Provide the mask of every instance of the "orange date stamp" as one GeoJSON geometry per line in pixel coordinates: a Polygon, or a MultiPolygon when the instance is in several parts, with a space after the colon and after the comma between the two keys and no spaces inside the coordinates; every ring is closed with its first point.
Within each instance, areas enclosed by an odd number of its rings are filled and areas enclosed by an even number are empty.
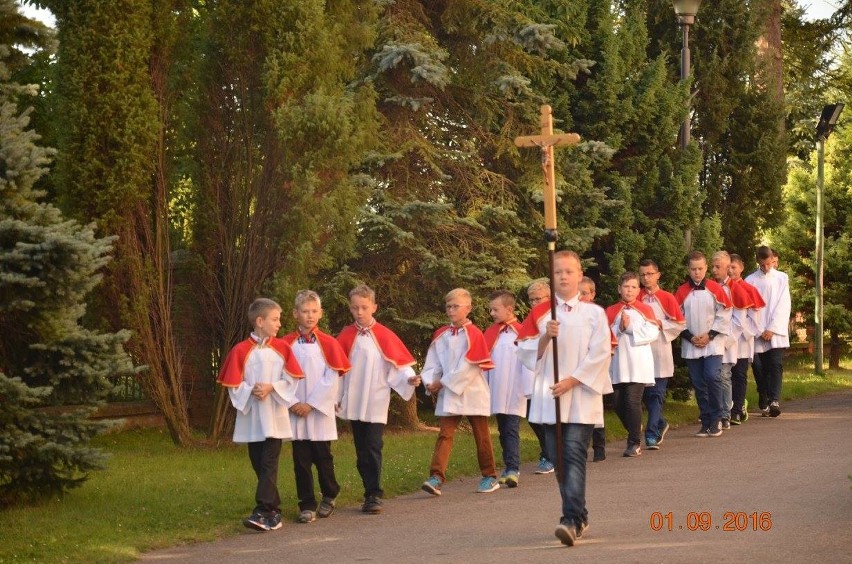
{"type": "Polygon", "coordinates": [[[727,532],[762,531],[767,532],[772,529],[772,516],[770,512],[759,512],[727,511],[722,514],[721,519],[714,519],[713,513],[708,511],[694,512],[689,512],[684,516],[679,516],[670,511],[665,513],[657,511],[650,514],[649,524],[652,531],[658,532],[663,531],[706,531],[717,530],[727,532]]]}

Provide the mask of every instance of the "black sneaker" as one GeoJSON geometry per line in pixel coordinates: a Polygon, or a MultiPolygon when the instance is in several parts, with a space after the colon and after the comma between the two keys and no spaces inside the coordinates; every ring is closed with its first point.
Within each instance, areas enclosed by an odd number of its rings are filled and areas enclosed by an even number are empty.
{"type": "Polygon", "coordinates": [[[371,496],[366,499],[362,506],[362,512],[370,514],[376,514],[381,513],[383,503],[381,499],[375,496],[371,496]]]}
{"type": "Polygon", "coordinates": [[[267,521],[266,517],[259,512],[255,512],[250,516],[243,520],[244,526],[251,529],[259,531],[269,531],[270,529],[269,525],[267,521]]]}
{"type": "Polygon", "coordinates": [[[639,444],[633,444],[628,446],[626,450],[624,451],[623,456],[626,457],[636,457],[642,455],[642,452],[639,444]]]}
{"type": "Polygon", "coordinates": [[[726,418],[721,420],[721,426],[722,430],[727,430],[731,428],[731,419],[726,418]]]}
{"type": "Polygon", "coordinates": [[[702,426],[698,432],[693,436],[701,438],[705,438],[709,437],[709,428],[704,427],[702,426]]]}
{"type": "Polygon", "coordinates": [[[781,413],[780,405],[777,400],[771,402],[768,408],[770,417],[778,417],[781,413]]]}
{"type": "Polygon", "coordinates": [[[321,518],[326,518],[330,516],[334,513],[336,504],[335,498],[323,497],[317,509],[317,516],[321,518]]]}
{"type": "Polygon", "coordinates": [[[606,452],[604,448],[598,448],[594,449],[593,462],[597,462],[604,461],[606,458],[606,452]]]}
{"type": "Polygon", "coordinates": [[[572,546],[575,544],[577,537],[577,527],[572,523],[568,523],[566,524],[561,524],[556,528],[555,533],[556,537],[565,545],[572,546]]]}
{"type": "Polygon", "coordinates": [[[741,413],[732,413],[731,419],[730,420],[730,424],[733,425],[741,425],[742,423],[742,418],[740,414],[741,413]]]}
{"type": "Polygon", "coordinates": [[[710,426],[707,430],[707,437],[717,437],[722,435],[722,425],[719,421],[710,426]]]}
{"type": "Polygon", "coordinates": [[[283,525],[281,517],[281,513],[276,513],[266,519],[266,521],[269,531],[281,529],[283,525]]]}
{"type": "Polygon", "coordinates": [[[588,522],[584,522],[579,526],[577,527],[576,532],[576,539],[581,539],[585,533],[585,531],[589,528],[589,524],[588,522]]]}

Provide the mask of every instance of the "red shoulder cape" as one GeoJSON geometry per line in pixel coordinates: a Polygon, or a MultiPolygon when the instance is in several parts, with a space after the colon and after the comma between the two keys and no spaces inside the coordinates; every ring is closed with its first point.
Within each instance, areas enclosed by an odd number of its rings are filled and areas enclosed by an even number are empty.
{"type": "MultiPolygon", "coordinates": [[[[228,353],[221,367],[217,382],[226,387],[238,387],[243,380],[245,364],[250,353],[258,344],[254,339],[250,338],[235,345],[228,353]]],[[[291,377],[298,378],[304,377],[303,372],[288,343],[279,338],[270,338],[266,344],[278,353],[284,361],[284,369],[291,377]]]]}
{"type": "MultiPolygon", "coordinates": [[[[351,369],[351,365],[346,354],[337,340],[331,336],[317,329],[313,331],[319,345],[326,363],[331,369],[335,370],[342,376],[351,369]]],[[[290,346],[301,336],[297,330],[282,337],[290,346]]]]}
{"type": "MultiPolygon", "coordinates": [[[[393,364],[397,369],[413,365],[416,361],[401,340],[393,331],[376,321],[368,330],[376,343],[384,359],[393,364]]],[[[342,330],[337,339],[348,358],[359,330],[355,324],[351,324],[342,330]]]]}
{"type": "Polygon", "coordinates": [[[507,324],[505,324],[501,322],[495,323],[488,327],[484,333],[486,345],[489,351],[493,350],[494,345],[495,345],[500,333],[506,325],[515,332],[516,336],[520,333],[521,324],[516,320],[515,320],[507,324]]]}
{"type": "MultiPolygon", "coordinates": [[[[639,312],[642,316],[645,319],[656,324],[656,317],[651,307],[643,303],[637,299],[634,303],[630,304],[629,306],[639,312]]],[[[619,313],[626,307],[629,307],[622,301],[621,301],[606,308],[606,313],[609,324],[612,325],[619,313]]]]}
{"type": "MultiPolygon", "coordinates": [[[[469,321],[463,325],[468,342],[468,349],[465,358],[469,363],[477,365],[483,370],[489,370],[496,367],[490,357],[490,348],[487,346],[485,338],[481,330],[469,321]]],[[[432,338],[433,343],[444,333],[452,327],[450,325],[446,325],[435,331],[432,338]]]]}
{"type": "Polygon", "coordinates": [[[651,295],[642,288],[638,300],[641,301],[648,296],[653,297],[660,305],[667,317],[681,323],[685,321],[683,315],[680,305],[674,295],[666,291],[659,289],[651,295]]]}
{"type": "Polygon", "coordinates": [[[517,340],[520,341],[538,337],[539,335],[538,322],[542,317],[551,315],[550,299],[546,299],[533,307],[525,319],[521,324],[521,328],[518,334],[517,340]]]}
{"type": "MultiPolygon", "coordinates": [[[[731,302],[721,285],[712,280],[705,280],[705,290],[710,292],[716,301],[721,304],[727,309],[733,307],[731,302]]],[[[680,305],[682,305],[689,294],[693,289],[692,284],[688,281],[679,287],[675,294],[675,298],[680,305]]]]}
{"type": "Polygon", "coordinates": [[[728,285],[731,292],[731,300],[734,306],[738,309],[758,309],[765,307],[765,303],[758,291],[754,286],[742,279],[729,280],[728,285]]]}

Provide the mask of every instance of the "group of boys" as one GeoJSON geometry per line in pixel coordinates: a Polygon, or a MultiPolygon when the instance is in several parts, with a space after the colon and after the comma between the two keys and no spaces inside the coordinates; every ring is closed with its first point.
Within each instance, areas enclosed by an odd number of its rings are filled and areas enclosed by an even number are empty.
{"type": "MultiPolygon", "coordinates": [[[[762,299],[758,290],[739,279],[743,260],[719,252],[713,258],[713,272],[726,273],[722,281],[705,280],[707,265],[703,255],[689,255],[689,280],[673,295],[658,288],[659,270],[653,260],[642,261],[638,274],[626,273],[619,282],[620,301],[605,311],[592,303],[595,285],[583,275],[579,255],[568,250],[555,253],[553,273],[555,304],[550,303],[550,286],[535,282],[528,290],[532,310],[522,324],[514,316],[515,297],[506,290],[491,294],[489,306],[494,323],[484,333],[468,319],[473,304],[470,292],[459,287],[444,296],[448,324],[434,332],[421,374],[414,373],[414,358],[396,334],[373,318],[377,308],[374,290],[361,284],[348,294],[353,322],[335,338],[317,329],[322,315],[320,296],[306,289],[297,294],[293,314],[299,329],[279,339],[281,308],[269,299],[257,299],[247,312],[254,329],[249,339],[235,346],[225,358],[219,377],[237,411],[234,441],[248,443],[249,457],[258,480],[253,513],[243,521],[248,528],[265,531],[281,528],[280,498],[277,487],[278,458],[283,440],[292,440],[300,523],[331,516],[340,487],[335,478],[330,442],[337,439],[336,417],[350,421],[364,494],[363,513],[382,512],[382,446],[392,388],[407,401],[421,382],[434,401],[439,430],[423,491],[440,496],[457,427],[465,416],[472,428],[481,475],[477,493],[518,486],[520,473],[520,420],[526,416],[541,445],[537,473],[551,473],[556,466],[563,513],[555,533],[562,543],[572,546],[589,526],[584,494],[588,444],[594,442],[594,460],[604,460],[602,395],[612,393],[615,410],[628,432],[627,457],[641,454],[641,401],[649,413],[644,438],[647,449],[658,449],[669,427],[661,414],[667,379],[673,375],[671,342],[679,336],[702,416],[701,436],[717,436],[725,425],[747,419],[744,378],[751,347],[736,340],[756,335],[773,346],[757,350],[755,373],[766,414],[777,416],[780,378],[775,382],[776,353],[772,352],[786,332],[762,322],[761,307],[777,298],[762,299]],[[504,468],[498,479],[488,423],[489,415],[496,415],[504,468]],[[726,397],[722,391],[724,365],[735,385],[726,397]],[[317,503],[311,467],[316,465],[322,497],[317,503]],[[757,377],[760,365],[768,376],[762,381],[757,377]],[[557,434],[557,400],[561,429],[557,434]]],[[[778,277],[770,261],[762,275],[768,288],[778,277]]]]}

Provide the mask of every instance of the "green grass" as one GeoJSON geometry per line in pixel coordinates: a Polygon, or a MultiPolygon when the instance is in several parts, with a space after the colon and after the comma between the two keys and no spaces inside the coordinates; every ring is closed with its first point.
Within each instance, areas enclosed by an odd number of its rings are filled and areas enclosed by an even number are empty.
{"type": "MultiPolygon", "coordinates": [[[[94,474],[84,485],[61,498],[48,500],[33,506],[6,509],[0,512],[0,527],[5,533],[0,548],[0,562],[126,562],[137,558],[141,552],[176,544],[212,540],[241,533],[241,520],[252,509],[255,481],[244,446],[229,445],[218,449],[179,449],[173,446],[166,431],[149,429],[112,434],[98,438],[95,444],[113,455],[106,470],[94,474]]],[[[416,491],[426,476],[435,438],[434,432],[385,433],[383,484],[388,497],[416,491]]],[[[806,361],[789,361],[785,371],[783,402],[852,386],[852,370],[833,371],[825,378],[814,376],[806,361]]],[[[350,436],[344,435],[333,446],[337,476],[342,488],[341,505],[359,504],[363,489],[355,465],[354,450],[350,436]]],[[[471,433],[459,431],[451,459],[447,478],[479,474],[471,433]]],[[[279,485],[282,494],[285,519],[294,520],[297,512],[290,449],[282,451],[279,485]]],[[[694,402],[666,402],[666,416],[673,425],[693,424],[698,415],[694,402]]],[[[529,461],[538,457],[538,444],[527,424],[522,424],[522,458],[529,461]]],[[[614,414],[608,412],[606,424],[609,441],[621,440],[626,434],[614,414]]],[[[749,403],[756,406],[756,395],[750,382],[749,403]]],[[[496,430],[493,434],[496,457],[500,459],[496,430]]]]}

